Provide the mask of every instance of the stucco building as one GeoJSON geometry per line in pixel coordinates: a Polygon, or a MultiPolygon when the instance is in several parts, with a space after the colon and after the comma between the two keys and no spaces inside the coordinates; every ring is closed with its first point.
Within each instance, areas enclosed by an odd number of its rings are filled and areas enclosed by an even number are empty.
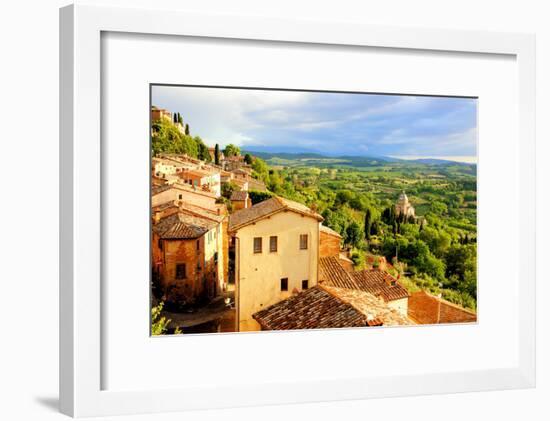
{"type": "Polygon", "coordinates": [[[252,202],[249,196],[248,191],[244,190],[240,191],[234,191],[231,195],[230,200],[233,208],[233,212],[243,209],[251,208],[252,202]]]}
{"type": "Polygon", "coordinates": [[[230,216],[229,225],[229,232],[232,237],[235,250],[235,272],[237,323],[236,331],[260,330],[260,325],[251,315],[291,296],[293,292],[302,291],[317,285],[319,252],[319,226],[323,218],[304,205],[278,197],[274,197],[246,209],[239,210],[230,216]]]}
{"type": "Polygon", "coordinates": [[[221,197],[221,186],[220,173],[203,169],[186,169],[178,174],[184,184],[188,184],[200,190],[212,192],[217,197],[221,197]]]}

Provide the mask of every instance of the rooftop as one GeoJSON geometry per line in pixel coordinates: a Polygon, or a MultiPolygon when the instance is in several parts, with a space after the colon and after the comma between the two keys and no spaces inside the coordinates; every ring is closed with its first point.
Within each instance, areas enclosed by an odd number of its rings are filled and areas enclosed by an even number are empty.
{"type": "Polygon", "coordinates": [[[151,190],[151,195],[154,196],[168,190],[173,189],[186,191],[191,192],[205,196],[208,196],[214,199],[216,199],[215,193],[206,191],[201,189],[198,189],[188,184],[176,182],[176,183],[168,185],[168,184],[160,186],[153,186],[151,190]]]}
{"type": "Polygon", "coordinates": [[[248,192],[246,191],[241,191],[234,191],[231,195],[230,200],[233,201],[244,201],[248,199],[248,192]]]}
{"type": "Polygon", "coordinates": [[[320,286],[317,286],[299,293],[254,314],[253,318],[259,323],[264,330],[278,330],[301,329],[358,327],[367,327],[367,317],[351,305],[338,299],[320,286]]]}
{"type": "Polygon", "coordinates": [[[391,301],[409,297],[408,290],[404,287],[393,277],[389,273],[376,269],[367,270],[352,272],[349,273],[357,285],[357,289],[368,292],[377,297],[381,297],[386,301],[391,301]]]}
{"type": "Polygon", "coordinates": [[[378,320],[383,326],[409,325],[414,324],[397,310],[391,308],[382,300],[367,292],[326,286],[324,288],[333,295],[342,301],[351,305],[367,317],[370,326],[370,321],[378,320]]]}
{"type": "Polygon", "coordinates": [[[320,221],[324,220],[321,216],[304,205],[290,200],[275,196],[275,197],[261,202],[252,206],[252,207],[240,210],[231,215],[229,223],[229,231],[235,231],[242,227],[269,216],[284,210],[292,211],[302,215],[312,217],[320,221]]]}
{"type": "Polygon", "coordinates": [[[342,238],[340,234],[332,229],[324,225],[321,225],[320,227],[320,231],[333,236],[340,238],[342,238]]]}
{"type": "Polygon", "coordinates": [[[195,239],[200,237],[217,225],[215,222],[203,218],[179,212],[163,218],[158,224],[153,226],[153,231],[158,234],[161,239],[195,239]]]}
{"type": "Polygon", "coordinates": [[[319,280],[325,285],[342,288],[354,289],[358,289],[358,286],[350,275],[339,262],[337,257],[330,256],[328,257],[323,257],[319,259],[319,280]]]}

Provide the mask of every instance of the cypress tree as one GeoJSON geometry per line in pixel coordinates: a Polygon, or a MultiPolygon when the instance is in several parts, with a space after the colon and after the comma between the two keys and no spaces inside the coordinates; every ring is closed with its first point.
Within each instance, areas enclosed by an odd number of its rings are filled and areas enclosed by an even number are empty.
{"type": "Polygon", "coordinates": [[[188,124],[185,124],[185,133],[186,135],[190,135],[190,131],[189,126],[188,124]]]}
{"type": "Polygon", "coordinates": [[[216,142],[215,147],[214,155],[215,163],[216,165],[220,165],[220,155],[219,146],[216,142]]]}
{"type": "Polygon", "coordinates": [[[365,223],[364,221],[365,229],[364,227],[365,235],[365,239],[368,241],[370,241],[371,226],[371,212],[370,208],[367,208],[365,215],[365,223]]]}

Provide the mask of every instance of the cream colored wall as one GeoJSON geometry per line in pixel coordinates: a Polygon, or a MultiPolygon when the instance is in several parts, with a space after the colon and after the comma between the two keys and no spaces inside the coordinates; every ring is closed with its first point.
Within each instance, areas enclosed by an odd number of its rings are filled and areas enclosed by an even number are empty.
{"type": "Polygon", "coordinates": [[[167,164],[162,162],[159,162],[155,164],[155,166],[154,170],[156,174],[165,175],[175,174],[177,171],[176,166],[171,164],[167,164]]]}
{"type": "Polygon", "coordinates": [[[218,291],[222,291],[224,283],[224,274],[223,263],[224,255],[223,248],[222,227],[221,223],[206,233],[204,237],[205,245],[205,261],[209,261],[213,258],[215,253],[218,252],[218,261],[216,269],[218,280],[218,291]]]}
{"type": "Polygon", "coordinates": [[[238,230],[236,235],[238,244],[236,256],[237,278],[237,311],[240,331],[253,330],[259,330],[259,325],[252,319],[252,314],[260,310],[291,296],[293,289],[301,290],[301,281],[307,279],[310,288],[317,284],[319,245],[319,222],[314,218],[302,216],[294,212],[288,211],[279,213],[238,230]],[[269,238],[272,234],[278,236],[278,251],[273,253],[269,251],[269,238]],[[262,237],[262,253],[257,254],[253,252],[253,237],[262,237]],[[300,250],[299,244],[300,234],[308,234],[308,250],[300,250]],[[280,292],[280,279],[288,277],[288,292],[280,292]]]}
{"type": "Polygon", "coordinates": [[[408,307],[408,298],[402,298],[404,299],[390,301],[386,304],[390,307],[400,312],[403,316],[407,317],[408,307]]]}

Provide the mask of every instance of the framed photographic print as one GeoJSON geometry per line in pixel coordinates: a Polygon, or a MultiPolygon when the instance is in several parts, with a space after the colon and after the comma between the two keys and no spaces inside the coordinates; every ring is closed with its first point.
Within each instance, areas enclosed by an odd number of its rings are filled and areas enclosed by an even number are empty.
{"type": "Polygon", "coordinates": [[[78,5],[61,9],[61,158],[60,395],[62,412],[75,416],[85,416],[529,387],[534,386],[534,39],[532,35],[382,27],[366,25],[186,13],[78,5]]]}

